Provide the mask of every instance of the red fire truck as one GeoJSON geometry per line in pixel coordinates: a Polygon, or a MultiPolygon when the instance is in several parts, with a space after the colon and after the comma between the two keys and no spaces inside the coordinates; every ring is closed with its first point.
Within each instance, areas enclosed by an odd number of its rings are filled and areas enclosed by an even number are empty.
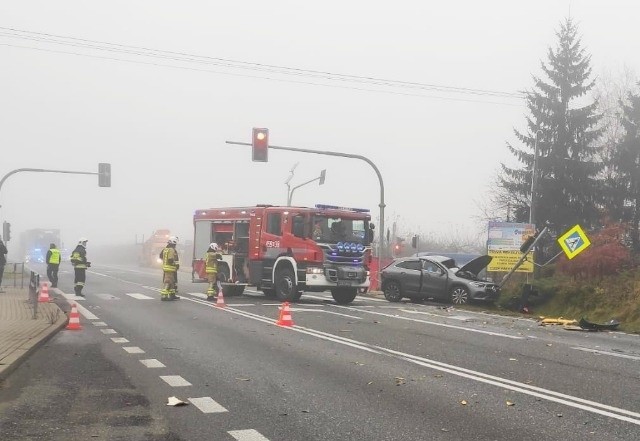
{"type": "Polygon", "coordinates": [[[214,208],[197,210],[194,215],[194,247],[192,281],[203,281],[205,277],[203,258],[210,243],[215,242],[222,248],[223,261],[219,265],[219,276],[225,281],[254,285],[268,297],[276,297],[282,301],[297,301],[304,291],[323,291],[330,290],[335,301],[340,304],[347,304],[353,301],[358,291],[369,288],[369,267],[374,226],[368,210],[316,204],[315,208],[283,206],[259,205],[250,207],[214,208]]]}

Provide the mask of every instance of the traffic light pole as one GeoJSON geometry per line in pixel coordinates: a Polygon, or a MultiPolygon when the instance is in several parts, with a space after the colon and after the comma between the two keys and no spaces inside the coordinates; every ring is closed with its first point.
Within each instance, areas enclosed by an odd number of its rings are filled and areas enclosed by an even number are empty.
{"type": "MultiPolygon", "coordinates": [[[[14,174],[21,172],[39,172],[56,173],[71,174],[94,175],[101,175],[101,172],[84,172],[74,171],[58,170],[50,169],[28,168],[22,168],[16,169],[11,171],[5,175],[0,180],[0,196],[1,194],[2,186],[7,179],[14,174]]],[[[2,206],[0,204],[0,209],[2,206]]]]}
{"type": "MultiPolygon", "coordinates": [[[[378,178],[380,186],[380,200],[379,204],[380,212],[379,238],[378,251],[379,262],[378,269],[378,281],[380,284],[380,273],[383,244],[384,242],[384,210],[385,206],[384,197],[384,186],[383,179],[379,170],[375,164],[369,159],[364,156],[346,153],[329,151],[323,151],[307,149],[279,146],[269,145],[268,148],[271,149],[282,150],[322,155],[342,157],[362,160],[368,163],[374,170],[378,178]]],[[[250,146],[252,146],[252,143],[247,143],[230,141],[226,141],[227,144],[250,146]]]]}

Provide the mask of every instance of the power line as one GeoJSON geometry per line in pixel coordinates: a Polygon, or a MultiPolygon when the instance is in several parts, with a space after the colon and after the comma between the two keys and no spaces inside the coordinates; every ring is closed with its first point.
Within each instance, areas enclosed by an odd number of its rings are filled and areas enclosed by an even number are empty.
{"type": "MultiPolygon", "coordinates": [[[[24,39],[32,41],[76,47],[86,49],[103,51],[189,63],[213,65],[225,68],[249,70],[273,74],[336,81],[403,89],[448,92],[461,94],[486,96],[496,98],[521,98],[526,95],[519,93],[510,93],[476,89],[462,88],[392,80],[294,68],[196,55],[180,52],[165,51],[133,46],[40,33],[0,27],[0,29],[10,32],[0,32],[0,36],[24,39]],[[59,41],[59,37],[70,41],[59,41]]],[[[198,69],[152,62],[144,62],[126,59],[94,55],[90,54],[0,43],[0,45],[46,52],[58,53],[132,63],[175,68],[250,78],[256,78],[275,81],[374,92],[448,100],[521,106],[517,104],[482,100],[474,100],[365,88],[344,86],[255,75],[251,75],[202,69],[198,69]]]]}

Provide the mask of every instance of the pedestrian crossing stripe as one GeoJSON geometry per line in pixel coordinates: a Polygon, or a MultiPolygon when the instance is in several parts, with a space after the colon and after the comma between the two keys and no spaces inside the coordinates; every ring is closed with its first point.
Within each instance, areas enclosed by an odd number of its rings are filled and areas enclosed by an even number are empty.
{"type": "Polygon", "coordinates": [[[591,244],[586,234],[579,225],[575,225],[558,239],[558,242],[568,259],[572,259],[586,249],[591,244]]]}

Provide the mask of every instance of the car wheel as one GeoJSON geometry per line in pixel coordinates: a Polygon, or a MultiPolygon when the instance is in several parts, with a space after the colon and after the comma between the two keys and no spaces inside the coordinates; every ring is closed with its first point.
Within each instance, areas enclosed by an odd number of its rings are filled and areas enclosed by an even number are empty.
{"type": "Polygon", "coordinates": [[[340,288],[333,288],[331,291],[333,297],[337,304],[343,305],[351,303],[357,295],[357,288],[346,288],[342,287],[340,288]]]}
{"type": "Polygon", "coordinates": [[[469,300],[469,291],[465,287],[461,286],[454,286],[451,291],[451,302],[458,305],[467,304],[469,300]]]}
{"type": "Polygon", "coordinates": [[[394,281],[390,281],[385,285],[383,290],[384,296],[389,302],[399,302],[402,298],[401,286],[400,286],[399,282],[394,281]]]}

